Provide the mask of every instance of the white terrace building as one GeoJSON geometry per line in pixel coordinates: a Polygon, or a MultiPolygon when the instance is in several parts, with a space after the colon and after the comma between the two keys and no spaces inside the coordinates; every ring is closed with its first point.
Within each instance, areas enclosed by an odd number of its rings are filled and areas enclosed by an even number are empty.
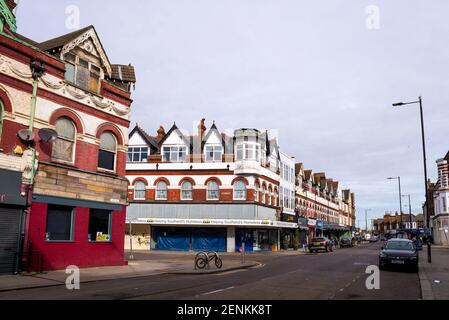
{"type": "Polygon", "coordinates": [[[277,140],[265,132],[254,129],[238,129],[231,136],[220,132],[214,123],[208,130],[202,120],[197,135],[187,135],[175,125],[166,133],[161,126],[156,137],[152,137],[138,126],[131,132],[127,169],[127,178],[129,182],[129,200],[131,204],[128,210],[128,219],[132,222],[134,234],[138,239],[136,246],[153,250],[210,250],[234,252],[244,246],[247,251],[271,250],[279,248],[281,229],[297,229],[297,224],[293,222],[282,222],[279,207],[280,165],[281,161],[277,140]]]}

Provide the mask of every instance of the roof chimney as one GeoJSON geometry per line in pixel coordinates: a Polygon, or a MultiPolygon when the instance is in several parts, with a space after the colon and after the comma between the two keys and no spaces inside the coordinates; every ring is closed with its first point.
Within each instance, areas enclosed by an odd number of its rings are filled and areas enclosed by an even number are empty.
{"type": "Polygon", "coordinates": [[[156,137],[158,142],[159,142],[165,137],[166,133],[164,127],[161,125],[157,132],[157,137],[156,137]]]}
{"type": "Polygon", "coordinates": [[[202,141],[205,135],[205,133],[207,129],[205,125],[205,123],[206,119],[203,118],[200,123],[198,127],[198,135],[201,140],[202,141]]]}

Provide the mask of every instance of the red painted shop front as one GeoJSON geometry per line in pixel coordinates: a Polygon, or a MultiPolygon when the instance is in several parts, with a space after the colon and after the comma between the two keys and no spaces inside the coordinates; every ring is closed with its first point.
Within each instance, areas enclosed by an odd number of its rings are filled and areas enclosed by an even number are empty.
{"type": "Polygon", "coordinates": [[[45,197],[47,203],[40,202],[41,198],[33,199],[29,221],[27,243],[31,248],[32,252],[42,256],[43,270],[61,270],[73,265],[81,268],[105,266],[118,266],[127,264],[124,258],[124,242],[126,211],[126,206],[115,206],[83,202],[77,205],[77,200],[45,197]]]}

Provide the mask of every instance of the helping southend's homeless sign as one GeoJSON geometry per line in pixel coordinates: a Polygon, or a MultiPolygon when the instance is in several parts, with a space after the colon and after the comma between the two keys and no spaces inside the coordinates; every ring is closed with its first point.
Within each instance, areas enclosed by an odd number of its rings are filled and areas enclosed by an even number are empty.
{"type": "Polygon", "coordinates": [[[139,223],[140,222],[156,225],[187,225],[220,226],[255,226],[266,227],[289,228],[298,228],[298,223],[292,223],[276,221],[266,220],[249,220],[227,219],[139,219],[139,223]]]}
{"type": "Polygon", "coordinates": [[[0,169],[0,204],[18,205],[22,206],[26,205],[26,198],[21,196],[22,173],[18,172],[0,169]]]}

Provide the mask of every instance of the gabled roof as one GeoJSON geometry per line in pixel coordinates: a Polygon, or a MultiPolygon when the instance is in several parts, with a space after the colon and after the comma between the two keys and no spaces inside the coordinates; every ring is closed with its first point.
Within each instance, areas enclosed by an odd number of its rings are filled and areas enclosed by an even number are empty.
{"type": "Polygon", "coordinates": [[[154,150],[157,151],[158,149],[158,145],[157,138],[151,136],[147,133],[137,124],[134,129],[130,132],[129,137],[131,138],[135,133],[139,134],[142,138],[148,145],[150,147],[154,150]]]}
{"type": "Polygon", "coordinates": [[[305,179],[308,181],[312,179],[313,177],[313,171],[311,170],[305,170],[304,173],[305,179]]]}
{"type": "Polygon", "coordinates": [[[112,66],[102,44],[94,27],[91,25],[86,27],[70,33],[48,40],[39,44],[39,48],[43,51],[47,52],[54,49],[58,49],[62,48],[62,52],[71,50],[74,44],[70,44],[79,38],[83,37],[86,33],[90,33],[96,48],[100,55],[104,68],[106,68],[108,76],[112,77],[112,66]]]}
{"type": "Polygon", "coordinates": [[[186,137],[179,129],[176,125],[177,124],[174,124],[171,129],[167,132],[163,139],[158,143],[161,145],[163,145],[170,135],[176,131],[179,135],[181,138],[190,149],[192,145],[192,137],[186,137]]]}
{"type": "Polygon", "coordinates": [[[58,37],[48,40],[39,44],[39,48],[43,51],[47,51],[53,49],[59,48],[74,40],[88,31],[92,28],[95,28],[91,25],[86,27],[67,34],[62,35],[58,37]]]}
{"type": "Polygon", "coordinates": [[[303,169],[304,171],[304,167],[302,163],[296,163],[295,166],[295,174],[298,175],[303,169]]]}
{"type": "Polygon", "coordinates": [[[217,127],[214,122],[213,124],[206,135],[204,137],[202,143],[203,141],[203,147],[213,133],[216,133],[219,138],[221,138],[222,144],[224,144],[224,140],[223,136],[219,131],[217,127]]]}

